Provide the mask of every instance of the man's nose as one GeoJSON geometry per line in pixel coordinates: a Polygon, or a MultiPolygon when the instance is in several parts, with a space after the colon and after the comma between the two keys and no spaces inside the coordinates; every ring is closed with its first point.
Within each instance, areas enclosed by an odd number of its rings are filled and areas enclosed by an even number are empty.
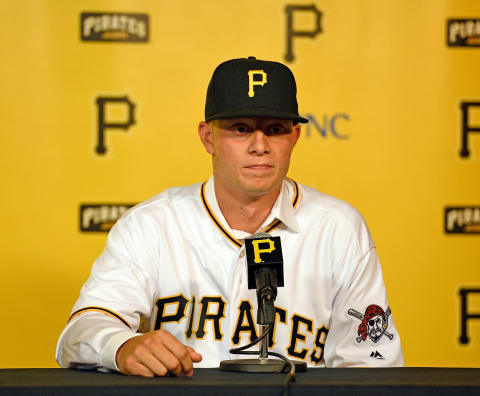
{"type": "Polygon", "coordinates": [[[250,140],[249,153],[254,154],[261,155],[269,153],[269,145],[268,136],[266,136],[262,130],[257,130],[251,133],[250,140]]]}

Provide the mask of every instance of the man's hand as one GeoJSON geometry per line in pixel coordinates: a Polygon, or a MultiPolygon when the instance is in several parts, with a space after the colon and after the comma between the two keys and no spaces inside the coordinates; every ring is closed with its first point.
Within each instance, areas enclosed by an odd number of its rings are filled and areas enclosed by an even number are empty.
{"type": "Polygon", "coordinates": [[[149,332],[141,336],[134,337],[125,342],[118,350],[116,356],[116,362],[121,373],[129,375],[137,375],[147,377],[164,376],[168,373],[178,376],[182,374],[189,377],[193,375],[193,362],[200,362],[202,359],[202,355],[194,351],[194,349],[183,344],[166,330],[158,330],[149,332]]]}

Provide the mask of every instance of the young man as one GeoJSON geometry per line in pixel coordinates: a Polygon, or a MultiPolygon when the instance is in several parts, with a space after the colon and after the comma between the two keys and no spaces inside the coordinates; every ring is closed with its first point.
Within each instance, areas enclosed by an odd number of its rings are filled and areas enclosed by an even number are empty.
{"type": "Polygon", "coordinates": [[[206,150],[212,157],[213,175],[206,183],[167,190],[152,199],[133,208],[120,219],[109,234],[106,249],[96,261],[57,346],[57,360],[62,367],[95,367],[140,376],[193,374],[193,367],[218,367],[219,361],[231,358],[230,348],[246,344],[259,335],[255,324],[256,302],[255,290],[247,290],[244,240],[260,230],[280,237],[283,249],[285,286],[277,291],[275,325],[269,349],[314,366],[339,367],[370,366],[402,366],[403,362],[400,340],[389,308],[377,253],[368,229],[358,212],[346,203],[286,178],[291,154],[300,135],[300,123],[308,121],[298,115],[295,81],[290,69],[279,63],[250,58],[225,61],[215,70],[208,88],[204,121],[199,124],[199,136],[206,150]]]}

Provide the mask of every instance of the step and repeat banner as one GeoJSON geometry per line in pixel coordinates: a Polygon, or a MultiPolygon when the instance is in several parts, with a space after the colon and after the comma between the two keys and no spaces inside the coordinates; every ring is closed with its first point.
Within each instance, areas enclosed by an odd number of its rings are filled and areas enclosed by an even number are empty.
{"type": "Polygon", "coordinates": [[[0,18],[0,83],[1,255],[0,291],[2,312],[0,367],[55,367],[54,352],[56,342],[95,258],[102,252],[110,226],[130,207],[170,187],[205,181],[211,173],[210,159],[197,136],[197,123],[202,120],[207,86],[214,68],[223,60],[250,56],[287,63],[297,78],[300,113],[311,121],[304,127],[292,161],[290,177],[352,203],[364,215],[374,237],[383,266],[388,293],[409,366],[480,366],[480,2],[464,0],[341,0],[190,1],[104,0],[4,1],[0,18]]]}

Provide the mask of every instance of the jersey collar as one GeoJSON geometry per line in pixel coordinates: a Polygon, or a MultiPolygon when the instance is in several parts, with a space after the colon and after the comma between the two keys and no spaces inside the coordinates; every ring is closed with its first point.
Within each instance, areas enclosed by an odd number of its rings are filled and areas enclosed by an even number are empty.
{"type": "MultiPolygon", "coordinates": [[[[297,233],[300,229],[295,214],[295,210],[300,199],[300,192],[297,183],[291,179],[283,179],[283,183],[279,195],[272,208],[271,212],[258,231],[261,231],[269,233],[282,224],[293,232],[297,233]]],[[[252,234],[243,231],[235,230],[230,228],[219,207],[216,197],[214,187],[214,178],[213,175],[201,186],[201,196],[204,207],[212,221],[230,242],[239,248],[243,246],[243,240],[252,234]]]]}

